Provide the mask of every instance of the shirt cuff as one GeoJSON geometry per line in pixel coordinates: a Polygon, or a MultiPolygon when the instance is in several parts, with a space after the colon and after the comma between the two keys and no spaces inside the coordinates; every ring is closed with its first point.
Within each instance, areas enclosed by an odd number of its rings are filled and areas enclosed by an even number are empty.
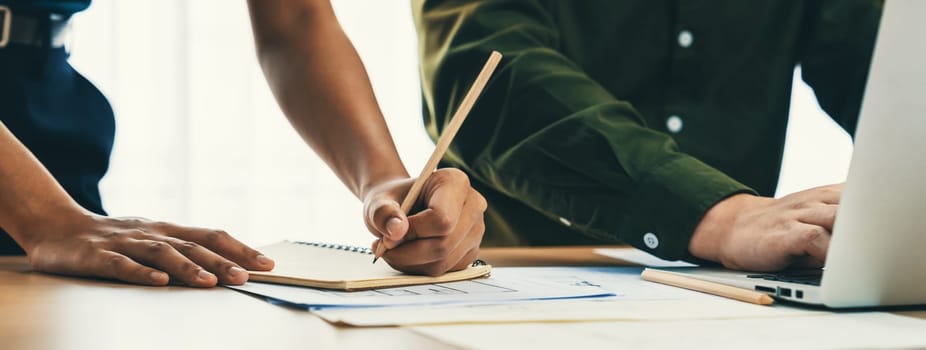
{"type": "Polygon", "coordinates": [[[692,256],[687,249],[693,232],[707,211],[720,201],[735,194],[742,193],[756,194],[755,191],[715,169],[692,157],[683,156],[674,159],[657,168],[639,183],[638,189],[630,202],[632,209],[625,211],[621,226],[618,231],[622,241],[666,260],[677,260],[681,259],[699,263],[706,262],[692,256]]]}

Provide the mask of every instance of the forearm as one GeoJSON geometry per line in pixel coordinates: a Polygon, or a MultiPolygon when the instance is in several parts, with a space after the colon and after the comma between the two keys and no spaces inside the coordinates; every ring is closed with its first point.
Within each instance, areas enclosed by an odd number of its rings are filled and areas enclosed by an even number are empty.
{"type": "Polygon", "coordinates": [[[302,137],[359,198],[371,187],[388,180],[409,177],[399,157],[376,101],[362,62],[340,26],[328,1],[304,0],[300,1],[254,0],[249,5],[259,59],[268,83],[284,113],[302,137]]]}
{"type": "Polygon", "coordinates": [[[48,223],[54,218],[59,219],[66,216],[81,215],[87,213],[64,190],[44,167],[31,153],[4,125],[0,122],[0,195],[0,226],[10,234],[14,240],[28,252],[33,242],[26,232],[29,226],[38,223],[48,223]]]}
{"type": "Polygon", "coordinates": [[[138,218],[121,219],[98,216],[84,209],[73,200],[35,157],[4,125],[0,122],[0,225],[26,252],[33,270],[50,273],[108,278],[146,285],[166,285],[170,280],[196,287],[211,287],[218,283],[241,284],[247,281],[247,272],[241,267],[257,270],[270,270],[274,262],[221,231],[179,226],[162,222],[153,222],[138,218]]]}

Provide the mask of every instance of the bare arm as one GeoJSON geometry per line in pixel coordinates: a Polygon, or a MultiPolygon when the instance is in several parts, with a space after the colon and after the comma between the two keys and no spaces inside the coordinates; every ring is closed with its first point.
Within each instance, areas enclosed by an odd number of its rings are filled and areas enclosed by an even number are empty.
{"type": "Polygon", "coordinates": [[[25,251],[29,252],[34,247],[37,237],[30,237],[27,233],[31,223],[40,222],[52,217],[70,218],[80,216],[88,216],[92,214],[82,208],[72,199],[39,162],[10,132],[4,125],[0,122],[0,160],[0,194],[0,224],[25,251]]]}
{"type": "Polygon", "coordinates": [[[206,287],[220,283],[239,284],[247,281],[247,274],[241,267],[262,270],[273,268],[273,262],[221,231],[187,227],[135,218],[113,218],[97,215],[84,209],[73,200],[34,156],[0,122],[0,224],[26,252],[35,270],[52,273],[117,279],[133,283],[149,285],[165,285],[172,279],[191,286],[206,287]]]}
{"type": "Polygon", "coordinates": [[[351,191],[360,198],[374,184],[387,180],[409,177],[401,162],[374,96],[365,70],[359,57],[337,21],[328,0],[271,1],[249,1],[258,54],[264,73],[284,113],[306,142],[319,154],[351,191]]]}
{"type": "Polygon", "coordinates": [[[359,57],[341,27],[328,0],[248,0],[259,59],[265,75],[282,110],[303,138],[326,162],[352,192],[365,202],[365,220],[370,231],[391,247],[408,242],[383,256],[391,265],[406,272],[436,274],[465,267],[475,259],[484,229],[483,216],[486,201],[470,187],[468,179],[462,172],[451,169],[441,169],[431,177],[419,201],[420,211],[409,217],[402,213],[398,203],[412,181],[402,164],[374,96],[365,70],[359,57]]]}

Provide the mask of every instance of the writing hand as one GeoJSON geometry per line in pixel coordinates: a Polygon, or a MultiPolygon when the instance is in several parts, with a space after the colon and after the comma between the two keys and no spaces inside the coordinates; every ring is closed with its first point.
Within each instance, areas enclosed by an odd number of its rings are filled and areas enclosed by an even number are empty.
{"type": "Polygon", "coordinates": [[[820,267],[824,264],[842,189],[842,183],[814,188],[776,199],[743,194],[733,196],[720,202],[708,211],[695,231],[689,245],[690,252],[697,257],[722,263],[727,268],[751,271],[770,271],[784,269],[791,266],[820,267]]]}
{"type": "Polygon", "coordinates": [[[409,217],[402,212],[399,204],[415,179],[402,179],[384,183],[371,189],[364,201],[365,221],[369,230],[381,240],[373,242],[374,252],[380,244],[385,244],[389,249],[382,257],[392,268],[408,273],[434,276],[466,268],[477,258],[485,227],[483,215],[487,207],[485,199],[471,187],[468,177],[458,169],[447,168],[437,170],[427,179],[415,208],[423,208],[409,217]]]}
{"type": "Polygon", "coordinates": [[[218,284],[242,284],[247,281],[248,275],[244,269],[259,270],[270,270],[275,265],[273,261],[235,239],[223,231],[188,227],[136,218],[115,218],[92,215],[81,215],[76,218],[38,226],[30,232],[31,242],[27,251],[32,267],[37,271],[59,274],[114,279],[136,284],[157,286],[166,285],[171,279],[193,287],[210,287],[218,284]]]}

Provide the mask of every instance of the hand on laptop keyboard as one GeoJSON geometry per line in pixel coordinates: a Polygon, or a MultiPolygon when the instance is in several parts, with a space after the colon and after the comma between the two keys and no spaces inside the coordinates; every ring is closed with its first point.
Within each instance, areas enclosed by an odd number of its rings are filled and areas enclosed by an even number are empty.
{"type": "Polygon", "coordinates": [[[831,233],[842,190],[842,183],[814,188],[776,199],[745,194],[734,195],[720,202],[709,210],[696,229],[689,244],[689,250],[696,257],[721,263],[727,268],[752,271],[770,271],[781,270],[792,266],[809,267],[821,267],[825,260],[831,233]]]}

